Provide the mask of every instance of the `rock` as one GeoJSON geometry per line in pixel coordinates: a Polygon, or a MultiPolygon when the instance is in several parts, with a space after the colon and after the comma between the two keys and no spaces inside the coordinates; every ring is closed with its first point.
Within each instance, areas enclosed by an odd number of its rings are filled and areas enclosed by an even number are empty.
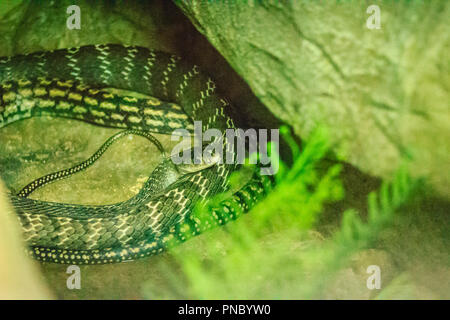
{"type": "Polygon", "coordinates": [[[328,126],[337,155],[369,174],[388,179],[405,158],[411,160],[411,172],[416,176],[426,176],[437,191],[442,195],[449,196],[449,175],[441,173],[449,171],[448,155],[450,136],[449,124],[450,78],[448,53],[450,48],[450,35],[448,21],[450,6],[448,2],[380,2],[381,29],[370,29],[365,26],[370,15],[366,11],[368,4],[364,2],[262,1],[237,2],[175,1],[196,27],[226,59],[248,84],[258,98],[279,118],[292,126],[300,137],[306,139],[318,124],[328,126]]]}
{"type": "MultiPolygon", "coordinates": [[[[341,269],[336,271],[332,281],[327,288],[322,298],[327,299],[373,299],[393,278],[397,270],[396,269],[393,262],[388,253],[382,250],[372,249],[357,251],[351,258],[349,265],[341,269]],[[375,266],[379,268],[380,274],[380,288],[368,288],[368,279],[374,274],[373,269],[367,269],[371,266],[375,266]]],[[[374,281],[369,281],[371,285],[374,281]]]]}
{"type": "Polygon", "coordinates": [[[0,299],[47,299],[51,298],[50,293],[44,284],[39,274],[37,264],[29,258],[25,256],[24,245],[20,237],[20,231],[17,220],[11,207],[7,200],[4,187],[0,181],[0,261],[3,261],[0,265],[0,299]]]}
{"type": "Polygon", "coordinates": [[[414,283],[414,277],[406,272],[404,272],[398,276],[385,288],[380,292],[376,299],[389,300],[430,300],[443,299],[439,295],[432,291],[430,289],[414,283]]]}

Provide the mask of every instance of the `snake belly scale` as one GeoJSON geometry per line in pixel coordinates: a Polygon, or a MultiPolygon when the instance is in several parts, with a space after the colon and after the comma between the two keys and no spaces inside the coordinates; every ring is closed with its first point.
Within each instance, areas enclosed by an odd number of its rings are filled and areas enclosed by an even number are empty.
{"type": "MultiPolygon", "coordinates": [[[[102,126],[165,133],[170,133],[176,128],[192,126],[193,120],[202,121],[203,129],[214,128],[224,131],[229,128],[234,128],[230,104],[218,94],[214,82],[195,67],[173,55],[140,47],[111,44],[106,45],[93,45],[0,58],[0,128],[16,121],[36,116],[66,117],[102,126]],[[120,100],[113,94],[105,92],[103,88],[114,88],[136,92],[156,98],[137,99],[130,97],[120,100]]],[[[97,264],[127,261],[159,253],[171,245],[181,242],[210,228],[234,219],[240,214],[247,211],[266,190],[265,180],[256,174],[240,189],[211,210],[208,219],[200,220],[192,215],[195,205],[227,190],[227,177],[239,167],[235,164],[216,164],[171,184],[163,191],[155,194],[150,191],[153,182],[151,177],[136,196],[124,202],[111,205],[90,206],[42,201],[30,199],[8,194],[18,216],[31,255],[41,261],[76,264],[97,264]]]]}

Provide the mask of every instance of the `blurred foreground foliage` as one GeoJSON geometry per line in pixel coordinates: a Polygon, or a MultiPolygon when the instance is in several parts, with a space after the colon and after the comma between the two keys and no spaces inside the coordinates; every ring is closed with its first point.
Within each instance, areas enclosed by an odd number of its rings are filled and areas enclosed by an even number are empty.
{"type": "MultiPolygon", "coordinates": [[[[370,193],[368,197],[368,212],[367,221],[363,222],[355,209],[344,211],[341,228],[329,239],[325,240],[312,230],[325,205],[341,200],[344,196],[344,188],[340,178],[341,164],[334,164],[323,170],[322,163],[330,148],[327,131],[318,128],[301,151],[298,147],[286,127],[281,127],[281,133],[290,146],[294,160],[291,168],[281,161],[279,173],[275,176],[277,184],[265,199],[261,201],[250,211],[249,215],[210,232],[213,236],[204,238],[189,249],[176,247],[172,251],[183,272],[168,272],[167,279],[171,286],[171,291],[178,291],[182,297],[198,299],[306,299],[323,297],[328,285],[339,269],[358,251],[371,247],[380,232],[391,224],[394,217],[408,201],[417,188],[418,180],[412,180],[409,176],[405,165],[400,168],[392,181],[383,183],[378,191],[370,193]]],[[[165,294],[148,282],[144,289],[144,295],[148,298],[164,298],[165,294]],[[151,292],[158,292],[158,296],[154,296],[151,292]]]]}

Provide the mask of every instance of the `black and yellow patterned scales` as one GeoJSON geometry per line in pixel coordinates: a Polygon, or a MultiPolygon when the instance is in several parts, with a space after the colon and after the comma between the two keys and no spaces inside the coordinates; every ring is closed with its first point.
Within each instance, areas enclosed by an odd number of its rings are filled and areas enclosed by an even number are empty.
{"type": "MultiPolygon", "coordinates": [[[[235,128],[230,113],[231,105],[219,95],[213,81],[199,71],[198,67],[187,64],[176,56],[139,47],[118,45],[91,45],[81,47],[0,58],[0,128],[16,121],[38,116],[46,116],[70,118],[102,126],[149,132],[170,134],[177,128],[192,129],[193,120],[202,121],[203,129],[214,128],[224,131],[228,128],[235,128]],[[110,88],[137,92],[144,96],[118,95],[110,88]]],[[[96,206],[39,201],[10,193],[9,196],[18,216],[31,255],[40,260],[59,263],[86,264],[110,263],[131,260],[159,253],[169,246],[181,242],[214,226],[224,224],[249,209],[264,192],[265,188],[262,178],[257,174],[240,189],[211,210],[207,219],[199,219],[192,214],[195,205],[227,190],[227,177],[239,167],[235,164],[215,164],[184,174],[168,160],[155,170],[138,194],[129,200],[117,204],[96,206]],[[167,179],[171,173],[180,174],[174,179],[167,179]]]]}

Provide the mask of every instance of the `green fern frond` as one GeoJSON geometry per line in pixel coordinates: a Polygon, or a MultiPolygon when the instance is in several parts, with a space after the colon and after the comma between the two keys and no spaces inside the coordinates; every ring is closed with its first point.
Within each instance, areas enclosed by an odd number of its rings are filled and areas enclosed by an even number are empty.
{"type": "MultiPolygon", "coordinates": [[[[343,198],[344,191],[339,177],[341,170],[341,164],[329,166],[325,171],[319,169],[319,165],[328,152],[329,144],[326,130],[316,130],[300,152],[287,127],[281,127],[281,134],[290,146],[293,157],[293,164],[290,169],[281,161],[275,188],[271,189],[267,197],[259,202],[246,217],[241,218],[191,241],[195,244],[175,248],[172,252],[182,267],[183,277],[179,274],[173,274],[172,279],[178,286],[181,281],[187,281],[189,290],[188,298],[228,299],[233,298],[247,299],[274,298],[316,298],[321,296],[339,268],[343,266],[354,253],[363,248],[369,248],[379,233],[385,229],[416,190],[417,182],[409,177],[406,166],[401,167],[390,183],[384,182],[378,191],[370,193],[368,197],[368,217],[366,223],[362,220],[359,213],[353,209],[344,212],[341,227],[331,238],[324,242],[315,242],[305,250],[292,249],[302,243],[322,212],[325,204],[333,202],[343,198]]],[[[200,219],[207,218],[225,196],[221,195],[205,206],[196,208],[196,213],[200,219]]],[[[242,172],[231,178],[232,188],[238,186],[243,177],[242,172]]]]}

